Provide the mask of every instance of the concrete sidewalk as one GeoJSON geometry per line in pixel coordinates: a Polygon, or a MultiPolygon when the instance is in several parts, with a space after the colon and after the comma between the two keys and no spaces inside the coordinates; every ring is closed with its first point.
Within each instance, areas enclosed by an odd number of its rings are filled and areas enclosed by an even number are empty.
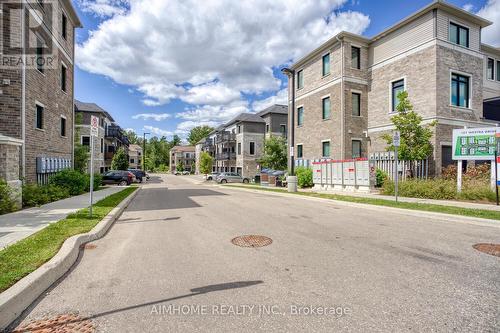
{"type": "MultiPolygon", "coordinates": [[[[81,209],[89,206],[89,193],[54,202],[38,207],[31,208],[8,214],[0,215],[0,250],[42,229],[48,225],[63,219],[68,215],[81,209]]],[[[123,187],[114,186],[94,192],[94,203],[108,196],[123,190],[123,187]]]]}

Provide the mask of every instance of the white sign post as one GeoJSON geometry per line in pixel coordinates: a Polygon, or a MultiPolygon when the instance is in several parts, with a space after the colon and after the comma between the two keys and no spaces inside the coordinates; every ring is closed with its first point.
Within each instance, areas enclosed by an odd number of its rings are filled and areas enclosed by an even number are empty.
{"type": "Polygon", "coordinates": [[[93,168],[94,158],[94,137],[98,137],[99,119],[97,116],[91,116],[91,120],[90,143],[90,196],[90,208],[89,206],[90,217],[92,218],[93,195],[94,172],[93,168]]]}
{"type": "Polygon", "coordinates": [[[398,147],[400,147],[400,132],[396,130],[393,134],[393,143],[395,156],[395,197],[396,203],[398,200],[398,180],[399,176],[398,159],[398,147]]]}

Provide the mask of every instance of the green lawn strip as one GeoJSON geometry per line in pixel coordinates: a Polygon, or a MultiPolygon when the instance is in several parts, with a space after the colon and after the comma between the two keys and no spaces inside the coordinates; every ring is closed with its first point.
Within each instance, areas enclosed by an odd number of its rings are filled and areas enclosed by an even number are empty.
{"type": "MultiPolygon", "coordinates": [[[[349,202],[367,204],[390,207],[414,210],[433,212],[457,215],[487,219],[500,220],[500,211],[488,210],[482,209],[464,208],[458,207],[423,203],[399,202],[384,199],[374,198],[359,197],[335,194],[308,192],[299,192],[291,193],[291,194],[335,200],[349,202]]],[[[285,189],[269,188],[250,185],[225,185],[229,187],[234,187],[274,192],[287,193],[285,189]]]]}
{"type": "Polygon", "coordinates": [[[88,208],[82,209],[55,223],[49,225],[45,228],[30,236],[0,251],[0,292],[4,291],[21,279],[51,259],[58,252],[65,240],[72,236],[88,232],[102,220],[110,211],[137,189],[137,187],[129,187],[121,191],[113,194],[105,198],[94,204],[92,218],[89,217],[89,212],[88,208]]]}

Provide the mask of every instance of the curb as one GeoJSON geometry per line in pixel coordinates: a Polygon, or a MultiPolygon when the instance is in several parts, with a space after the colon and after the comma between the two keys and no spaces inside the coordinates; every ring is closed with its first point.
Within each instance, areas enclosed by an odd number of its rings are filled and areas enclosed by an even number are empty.
{"type": "Polygon", "coordinates": [[[79,255],[81,245],[98,239],[103,237],[109,229],[136,196],[141,189],[141,186],[130,195],[117,206],[106,216],[88,233],[72,236],[65,241],[59,251],[54,257],[31,273],[24,277],[11,287],[0,294],[0,331],[4,330],[15,320],[41,295],[55,282],[63,276],[73,265],[76,261],[79,255]]]}
{"type": "Polygon", "coordinates": [[[317,201],[351,207],[356,207],[385,212],[389,211],[410,216],[432,218],[443,221],[479,225],[500,228],[500,221],[491,219],[472,217],[442,213],[424,211],[420,210],[414,210],[402,208],[382,206],[368,204],[343,201],[338,200],[290,194],[287,192],[279,193],[281,192],[265,191],[253,188],[244,188],[232,186],[226,186],[218,185],[218,187],[225,189],[230,189],[250,192],[259,193],[266,193],[272,195],[284,197],[295,197],[299,199],[317,201]]]}

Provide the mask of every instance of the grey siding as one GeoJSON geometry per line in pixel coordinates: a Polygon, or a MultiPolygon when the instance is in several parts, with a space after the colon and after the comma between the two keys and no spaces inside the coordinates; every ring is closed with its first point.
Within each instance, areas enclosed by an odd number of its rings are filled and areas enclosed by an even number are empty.
{"type": "Polygon", "coordinates": [[[450,14],[442,10],[438,10],[437,15],[437,38],[444,41],[449,41],[449,25],[450,21],[464,26],[469,28],[469,49],[480,52],[480,28],[479,26],[468,21],[465,21],[450,14]]]}

